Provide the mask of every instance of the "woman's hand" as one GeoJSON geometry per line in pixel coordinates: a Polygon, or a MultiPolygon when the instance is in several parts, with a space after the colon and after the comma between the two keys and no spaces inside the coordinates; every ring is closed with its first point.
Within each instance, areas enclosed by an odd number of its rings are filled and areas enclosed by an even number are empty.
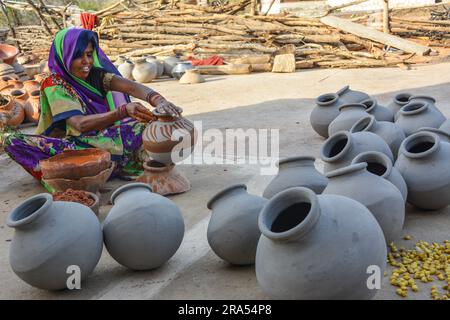
{"type": "Polygon", "coordinates": [[[179,117],[181,112],[182,112],[182,109],[176,106],[172,103],[168,101],[164,98],[160,96],[160,98],[156,101],[155,106],[156,109],[159,113],[168,114],[174,117],[179,117]]]}
{"type": "Polygon", "coordinates": [[[149,110],[139,102],[131,102],[126,105],[126,110],[129,116],[139,121],[144,122],[149,122],[153,120],[155,118],[151,111],[149,110]]]}

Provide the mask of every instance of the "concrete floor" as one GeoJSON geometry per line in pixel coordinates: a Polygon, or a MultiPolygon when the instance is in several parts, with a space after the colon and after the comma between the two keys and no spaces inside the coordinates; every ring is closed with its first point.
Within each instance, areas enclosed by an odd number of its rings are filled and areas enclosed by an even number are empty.
{"type": "MultiPolygon", "coordinates": [[[[9,266],[8,253],[13,231],[5,225],[6,215],[21,201],[37,193],[44,192],[43,188],[18,166],[5,157],[0,157],[0,284],[0,299],[267,299],[256,282],[254,267],[233,267],[220,260],[209,248],[206,238],[206,230],[210,213],[206,206],[207,200],[220,189],[233,183],[247,183],[250,192],[260,195],[271,177],[260,175],[259,167],[254,165],[182,165],[178,167],[189,177],[193,189],[185,194],[170,197],[181,209],[185,218],[186,232],[181,247],[169,262],[157,270],[146,272],[132,272],[117,264],[105,250],[97,267],[87,281],[82,284],[82,289],[77,291],[47,292],[32,288],[15,276],[9,266]]],[[[289,74],[277,74],[269,73],[238,76],[210,76],[204,84],[183,86],[174,81],[161,80],[150,85],[185,110],[184,114],[192,120],[203,120],[203,129],[250,128],[280,128],[280,157],[311,154],[317,157],[324,140],[313,132],[309,124],[309,114],[314,105],[314,98],[320,94],[336,91],[348,83],[353,89],[366,91],[384,104],[388,103],[396,93],[404,91],[435,96],[441,110],[450,118],[450,63],[434,65],[419,66],[407,71],[396,69],[312,70],[289,74]]],[[[433,212],[422,212],[408,207],[404,233],[412,236],[415,241],[422,240],[439,242],[450,238],[450,209],[433,212]]],[[[383,286],[374,299],[398,299],[394,287],[390,286],[385,277],[383,286]]],[[[99,216],[102,221],[111,207],[107,204],[111,192],[102,194],[103,205],[99,216]]],[[[421,282],[418,293],[410,295],[409,299],[427,299],[430,293],[421,282]]],[[[106,186],[112,190],[125,182],[114,179],[106,186]]],[[[398,240],[396,245],[408,247],[413,245],[413,241],[398,240]]]]}

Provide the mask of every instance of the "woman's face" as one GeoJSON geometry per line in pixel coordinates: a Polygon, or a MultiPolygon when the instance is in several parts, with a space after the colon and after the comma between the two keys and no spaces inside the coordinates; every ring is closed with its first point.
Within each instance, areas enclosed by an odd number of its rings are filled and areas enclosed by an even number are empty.
{"type": "Polygon", "coordinates": [[[84,80],[88,77],[89,73],[92,68],[93,64],[93,46],[91,42],[90,42],[83,53],[82,56],[75,59],[72,62],[70,70],[73,75],[83,80],[84,80]]]}

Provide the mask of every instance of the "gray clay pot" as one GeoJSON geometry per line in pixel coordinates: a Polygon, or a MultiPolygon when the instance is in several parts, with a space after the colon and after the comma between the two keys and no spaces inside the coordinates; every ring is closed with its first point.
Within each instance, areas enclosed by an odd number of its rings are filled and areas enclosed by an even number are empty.
{"type": "Polygon", "coordinates": [[[354,124],[361,119],[367,116],[368,114],[366,111],[367,107],[363,104],[359,103],[349,104],[342,105],[339,109],[339,114],[330,124],[328,129],[329,137],[336,133],[340,131],[349,131],[354,124]]]}
{"type": "Polygon", "coordinates": [[[368,209],[356,201],[346,197],[335,195],[316,195],[313,191],[306,188],[291,188],[279,193],[266,204],[259,217],[259,227],[262,233],[257,249],[256,260],[256,274],[258,283],[264,292],[274,299],[369,299],[375,295],[378,290],[370,290],[367,285],[368,267],[372,265],[380,266],[382,275],[386,265],[386,245],[382,230],[368,209]]]}
{"type": "Polygon", "coordinates": [[[383,106],[378,104],[377,100],[373,98],[369,98],[361,102],[363,104],[367,106],[366,112],[374,116],[377,121],[382,121],[393,122],[394,120],[394,115],[392,111],[386,107],[383,106]]]}
{"type": "Polygon", "coordinates": [[[401,127],[407,137],[408,136],[418,131],[420,128],[425,127],[438,128],[444,123],[446,119],[438,109],[432,107],[428,102],[420,101],[414,101],[406,105],[398,112],[398,116],[395,122],[397,124],[401,127]]]}
{"type": "Polygon", "coordinates": [[[170,200],[158,194],[152,192],[149,185],[142,183],[130,183],[119,188],[112,194],[111,199],[113,206],[106,218],[103,225],[103,230],[105,245],[111,256],[118,262],[124,266],[134,270],[147,270],[159,267],[173,256],[181,244],[184,234],[184,220],[178,207],[170,200]]]}
{"type": "Polygon", "coordinates": [[[329,178],[329,183],[323,194],[334,194],[348,197],[357,201],[366,206],[377,220],[384,234],[385,239],[389,243],[397,239],[401,234],[405,217],[405,202],[399,190],[390,182],[385,179],[366,170],[368,163],[358,163],[343,168],[328,172],[326,176],[329,178]]]}
{"type": "Polygon", "coordinates": [[[328,128],[330,124],[339,114],[339,107],[345,104],[354,103],[358,103],[370,97],[365,93],[358,91],[351,90],[349,86],[345,86],[337,92],[324,94],[316,98],[316,105],[310,115],[310,122],[312,127],[317,133],[323,137],[328,138],[328,128]]]}
{"type": "Polygon", "coordinates": [[[393,165],[392,161],[384,154],[380,152],[368,151],[360,154],[353,159],[352,164],[363,163],[367,163],[367,170],[371,173],[379,176],[387,180],[393,184],[399,190],[402,196],[405,203],[407,199],[407,187],[405,182],[403,178],[397,169],[393,165]]]}
{"type": "Polygon", "coordinates": [[[305,187],[311,189],[317,194],[321,194],[328,183],[327,178],[314,167],[315,158],[313,157],[303,156],[305,157],[293,157],[284,159],[278,162],[279,171],[277,175],[269,184],[263,192],[263,197],[270,199],[276,194],[286,189],[293,187],[305,187]]]}
{"type": "Polygon", "coordinates": [[[164,69],[164,74],[170,77],[174,77],[172,76],[172,72],[173,68],[177,65],[177,63],[181,62],[180,59],[175,56],[167,56],[169,57],[164,57],[162,58],[164,69]]]}
{"type": "Polygon", "coordinates": [[[450,134],[450,119],[448,119],[438,128],[450,134]]]}
{"type": "Polygon", "coordinates": [[[408,202],[416,207],[427,210],[438,210],[450,205],[450,144],[446,142],[442,142],[437,134],[430,132],[418,132],[405,139],[400,148],[398,158],[394,165],[402,175],[408,187],[408,202]]]}
{"type": "Polygon", "coordinates": [[[407,93],[399,93],[394,97],[393,101],[386,106],[389,110],[391,110],[394,115],[394,120],[396,119],[396,115],[400,109],[404,106],[409,103],[409,100],[412,95],[413,94],[407,93]]]}
{"type": "Polygon", "coordinates": [[[410,97],[409,102],[409,103],[414,102],[423,102],[428,103],[428,107],[432,109],[438,114],[439,114],[443,117],[445,117],[443,114],[436,105],[436,99],[430,96],[424,95],[414,95],[410,97]]]}
{"type": "Polygon", "coordinates": [[[357,122],[350,130],[351,133],[360,132],[371,132],[379,136],[387,143],[393,154],[396,159],[401,144],[406,137],[402,129],[396,124],[391,122],[383,121],[377,121],[373,115],[364,118],[357,122]]]}
{"type": "Polygon", "coordinates": [[[156,60],[158,59],[154,56],[147,56],[145,61],[156,64],[157,68],[157,73],[156,77],[158,78],[162,76],[164,72],[164,65],[162,61],[156,60]]]}
{"type": "Polygon", "coordinates": [[[394,160],[393,155],[389,147],[384,140],[374,133],[368,132],[359,132],[351,133],[343,131],[335,134],[326,140],[321,149],[321,158],[324,162],[324,172],[338,169],[349,165],[354,158],[359,154],[366,151],[378,151],[383,153],[388,156],[391,161],[394,160]]]}
{"type": "Polygon", "coordinates": [[[437,134],[441,140],[441,141],[450,143],[450,133],[444,130],[440,129],[433,128],[427,127],[423,127],[419,129],[418,132],[431,132],[437,134]]]}
{"type": "Polygon", "coordinates": [[[67,281],[72,272],[69,266],[79,266],[81,273],[81,282],[92,273],[100,258],[103,247],[103,241],[100,223],[92,210],[81,204],[73,202],[53,201],[52,195],[44,193],[29,198],[12,210],[7,219],[7,225],[16,229],[10,246],[9,258],[12,269],[23,281],[37,288],[49,290],[59,290],[67,288],[67,281]]]}
{"type": "Polygon", "coordinates": [[[212,212],[211,218],[208,225],[207,236],[208,243],[213,251],[222,259],[232,264],[243,265],[254,264],[257,244],[260,236],[260,231],[258,227],[258,216],[267,199],[247,193],[247,187],[242,184],[237,184],[229,187],[221,191],[209,200],[207,206],[212,212]]]}

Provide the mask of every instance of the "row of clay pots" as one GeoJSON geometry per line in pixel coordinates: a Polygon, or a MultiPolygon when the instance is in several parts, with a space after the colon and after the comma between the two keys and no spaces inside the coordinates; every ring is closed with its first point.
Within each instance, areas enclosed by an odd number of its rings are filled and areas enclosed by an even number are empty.
{"type": "Polygon", "coordinates": [[[377,121],[390,122],[395,122],[404,132],[406,136],[415,132],[421,127],[432,127],[437,128],[446,120],[441,111],[436,107],[434,98],[428,96],[416,95],[405,93],[398,94],[390,104],[386,107],[379,105],[375,99],[371,98],[365,93],[352,90],[347,86],[335,93],[330,93],[319,96],[316,100],[316,106],[312,111],[310,117],[310,122],[313,129],[320,135],[326,138],[340,131],[344,130],[349,131],[353,124],[357,121],[369,115],[373,115],[377,121]]]}
{"type": "MultiPolygon", "coordinates": [[[[272,298],[281,299],[368,299],[375,294],[375,290],[368,290],[366,283],[366,270],[368,265],[377,265],[384,271],[387,251],[382,230],[368,209],[360,203],[348,197],[336,195],[317,195],[309,188],[291,186],[277,193],[269,199],[249,194],[245,185],[234,185],[223,190],[214,196],[207,204],[212,213],[207,232],[208,242],[212,250],[222,259],[233,264],[255,264],[257,280],[263,291],[272,298]],[[323,261],[323,257],[327,257],[327,262],[323,261]],[[352,252],[347,251],[351,246],[352,252]]],[[[298,157],[293,159],[287,159],[280,164],[280,168],[285,164],[290,164],[289,168],[282,169],[292,172],[297,159],[299,170],[314,176],[313,158],[298,157]]],[[[280,176],[287,174],[280,169],[280,176]]],[[[318,180],[328,180],[322,176],[318,180]]],[[[312,182],[316,186],[322,183],[312,182]]]]}
{"type": "MultiPolygon", "coordinates": [[[[400,172],[406,183],[408,191],[407,201],[416,207],[427,210],[439,210],[450,204],[450,171],[448,165],[448,161],[444,160],[450,146],[450,133],[436,128],[421,128],[419,131],[406,138],[400,145],[395,167],[400,172]]],[[[375,134],[368,132],[338,132],[327,140],[321,148],[321,159],[325,162],[324,171],[328,172],[348,166],[356,158],[365,152],[379,151],[392,161],[393,159],[386,143],[375,134]]],[[[404,196],[403,186],[398,188],[404,196]]]]}
{"type": "Polygon", "coordinates": [[[123,77],[131,80],[135,80],[141,83],[148,83],[157,78],[162,76],[164,69],[163,63],[159,61],[153,56],[147,56],[149,57],[137,59],[134,63],[124,57],[119,57],[115,64],[123,77]]]}
{"type": "MultiPolygon", "coordinates": [[[[186,71],[193,69],[192,63],[187,61],[181,61],[175,57],[165,57],[159,60],[154,56],[149,56],[135,60],[134,63],[121,55],[115,63],[119,71],[124,78],[142,83],[148,83],[155,79],[160,77],[164,74],[180,81],[186,71]]],[[[191,73],[180,82],[185,84],[194,83],[199,83],[204,82],[203,77],[196,72],[191,73]]]]}
{"type": "Polygon", "coordinates": [[[184,221],[180,210],[171,200],[152,192],[148,184],[132,183],[121,187],[112,194],[111,201],[113,205],[102,226],[90,208],[78,203],[53,201],[51,194],[40,194],[26,200],[17,206],[8,216],[7,225],[16,229],[10,248],[10,264],[14,272],[25,282],[38,288],[49,290],[58,290],[67,288],[68,266],[76,266],[80,268],[81,280],[85,280],[92,272],[100,259],[104,243],[111,256],[121,265],[134,270],[147,270],[159,267],[172,257],[178,249],[184,236],[184,221]]]}

